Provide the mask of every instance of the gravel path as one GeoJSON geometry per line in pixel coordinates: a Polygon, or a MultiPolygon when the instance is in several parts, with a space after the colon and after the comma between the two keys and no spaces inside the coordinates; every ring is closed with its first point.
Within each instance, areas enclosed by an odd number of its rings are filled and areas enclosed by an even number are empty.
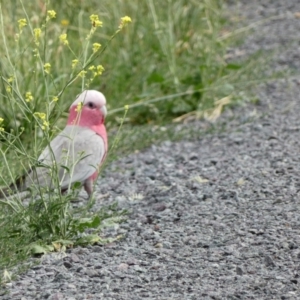
{"type": "MultiPolygon", "coordinates": [[[[300,299],[300,150],[300,80],[294,79],[280,81],[260,87],[257,92],[260,102],[256,106],[248,104],[226,112],[217,122],[226,129],[219,133],[214,133],[192,142],[182,141],[178,143],[165,142],[159,146],[154,146],[141,153],[133,154],[113,163],[107,169],[99,184],[99,192],[110,195],[101,202],[107,204],[117,200],[120,206],[130,210],[129,221],[111,229],[107,234],[122,234],[126,237],[118,242],[107,245],[73,249],[63,255],[53,254],[45,257],[42,263],[20,276],[18,280],[7,285],[11,295],[1,295],[0,299],[208,299],[300,299]]],[[[258,27],[239,50],[250,53],[258,49],[277,49],[281,46],[288,45],[275,59],[274,68],[297,70],[300,64],[300,21],[293,14],[300,11],[300,2],[295,0],[279,1],[245,1],[242,5],[244,16],[251,22],[265,17],[277,15],[282,16],[258,27]]],[[[191,125],[202,127],[203,121],[191,125]]]]}

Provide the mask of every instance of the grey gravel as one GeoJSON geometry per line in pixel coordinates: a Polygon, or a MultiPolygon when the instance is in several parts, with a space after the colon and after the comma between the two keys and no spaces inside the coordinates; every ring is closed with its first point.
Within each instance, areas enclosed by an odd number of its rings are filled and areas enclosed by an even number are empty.
{"type": "MultiPolygon", "coordinates": [[[[106,170],[99,182],[98,194],[109,194],[98,205],[106,205],[116,201],[130,212],[128,221],[105,232],[108,236],[125,235],[122,240],[103,246],[91,246],[69,250],[64,254],[53,253],[42,258],[42,262],[11,283],[7,284],[8,295],[1,295],[1,299],[172,299],[300,299],[300,197],[299,193],[300,187],[300,109],[299,105],[300,81],[296,76],[263,85],[257,89],[258,105],[247,104],[226,111],[217,122],[222,131],[209,134],[194,141],[166,142],[113,162],[106,170]]],[[[274,59],[274,68],[296,70],[300,63],[300,21],[293,14],[300,11],[300,1],[242,1],[240,9],[248,22],[278,15],[282,16],[259,25],[239,49],[250,53],[258,49],[279,49],[284,42],[289,45],[274,59]]],[[[198,121],[188,126],[203,128],[204,121],[198,121]]]]}

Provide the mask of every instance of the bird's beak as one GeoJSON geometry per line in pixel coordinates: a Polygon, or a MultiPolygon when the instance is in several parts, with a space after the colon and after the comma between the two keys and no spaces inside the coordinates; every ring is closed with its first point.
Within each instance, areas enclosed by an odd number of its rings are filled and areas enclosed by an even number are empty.
{"type": "Polygon", "coordinates": [[[105,105],[103,105],[100,109],[100,110],[102,113],[105,118],[107,114],[107,110],[105,105]]]}

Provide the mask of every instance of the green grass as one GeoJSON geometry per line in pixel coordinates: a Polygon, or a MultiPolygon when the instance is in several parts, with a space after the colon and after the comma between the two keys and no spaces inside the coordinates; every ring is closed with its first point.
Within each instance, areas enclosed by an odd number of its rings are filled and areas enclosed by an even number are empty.
{"type": "MultiPolygon", "coordinates": [[[[89,46],[95,41],[105,45],[116,30],[121,16],[128,15],[132,18],[133,22],[109,44],[108,48],[94,63],[101,64],[106,68],[103,76],[96,78],[90,87],[100,89],[107,97],[110,109],[122,108],[126,104],[141,104],[129,112],[127,121],[133,124],[143,124],[154,121],[159,122],[169,120],[184,113],[212,105],[214,101],[231,93],[233,88],[228,80],[229,74],[236,74],[237,65],[232,70],[232,65],[226,63],[224,56],[231,40],[221,40],[220,37],[227,21],[222,16],[222,1],[212,0],[202,2],[181,0],[160,2],[151,0],[145,1],[118,1],[117,5],[109,1],[101,1],[101,5],[96,1],[78,5],[76,1],[71,1],[55,6],[55,2],[47,7],[57,11],[57,18],[48,23],[41,40],[39,48],[42,62],[38,62],[32,51],[36,48],[33,42],[33,35],[29,26],[24,27],[18,44],[14,40],[14,35],[18,32],[17,20],[25,17],[18,1],[13,1],[3,7],[5,33],[12,62],[12,68],[4,55],[1,62],[3,78],[9,79],[16,67],[20,76],[19,80],[20,90],[24,96],[26,91],[32,91],[37,109],[41,108],[46,98],[58,94],[64,89],[70,78],[72,59],[80,58],[83,62],[85,54],[82,48],[90,28],[89,16],[97,12],[103,22],[103,27],[94,34],[89,46]],[[51,78],[37,71],[37,67],[48,61],[51,65],[51,78]],[[62,33],[67,33],[70,46],[75,55],[66,47],[61,44],[58,37],[62,33]],[[187,95],[175,97],[171,100],[161,100],[154,104],[150,101],[155,98],[183,93],[187,95]],[[61,26],[61,22],[69,22],[68,26],[61,26]]],[[[33,28],[40,27],[45,18],[45,7],[32,2],[24,4],[33,28]]],[[[82,83],[78,79],[71,87],[65,90],[59,101],[57,111],[66,111],[72,100],[82,89],[82,83]]],[[[117,122],[121,114],[112,114],[107,121],[109,127],[117,122]]],[[[1,114],[6,121],[11,116],[11,112],[1,106],[1,114]]],[[[3,102],[6,98],[5,85],[2,81],[3,102]]],[[[27,127],[26,121],[21,119],[20,122],[27,127]]]]}
{"type": "MultiPolygon", "coordinates": [[[[172,121],[177,118],[197,117],[218,112],[218,99],[230,99],[231,103],[239,101],[244,97],[240,92],[259,79],[258,57],[253,56],[244,61],[229,61],[226,57],[228,47],[234,45],[241,37],[234,34],[234,18],[228,19],[223,8],[223,0],[179,0],[85,1],[17,1],[1,2],[0,47],[0,117],[4,119],[0,126],[5,129],[1,139],[0,183],[7,185],[29,165],[35,164],[40,151],[65,124],[68,108],[82,88],[98,89],[107,96],[109,115],[106,122],[110,135],[110,144],[116,146],[110,153],[110,159],[167,139],[173,140],[188,136],[187,131],[175,131],[172,121]],[[90,21],[91,14],[97,14],[104,26],[97,28],[90,39],[86,38],[93,27],[90,21]],[[93,65],[103,65],[105,72],[94,78],[88,68],[93,65]],[[132,23],[117,33],[121,17],[131,16],[132,23]],[[56,18],[46,21],[47,10],[57,11],[56,18]],[[92,54],[93,43],[100,43],[102,47],[99,52],[92,54]],[[27,24],[20,33],[18,26],[19,19],[25,19],[27,24]],[[69,46],[63,44],[58,37],[66,33],[69,46]],[[33,28],[41,28],[41,35],[37,42],[33,28]],[[83,70],[88,71],[85,78],[76,76],[83,70]],[[34,114],[36,112],[47,114],[45,120],[34,114]],[[78,59],[78,66],[72,70],[73,59],[78,59]],[[124,105],[129,105],[129,110],[124,117],[124,105]],[[115,142],[116,133],[121,123],[123,125],[115,142]],[[44,66],[48,63],[52,66],[48,73],[44,66]],[[52,97],[59,97],[55,103],[52,97]],[[168,130],[159,130],[162,126],[168,130]],[[16,33],[19,37],[16,43],[16,33]]],[[[89,214],[90,202],[81,211],[72,211],[69,195],[54,195],[49,200],[40,195],[41,200],[26,206],[14,199],[9,205],[0,203],[0,274],[7,268],[8,270],[33,253],[56,249],[54,245],[85,243],[89,240],[79,240],[81,230],[92,228],[99,236],[105,218],[116,220],[123,214],[114,207],[93,214],[89,214]]]]}

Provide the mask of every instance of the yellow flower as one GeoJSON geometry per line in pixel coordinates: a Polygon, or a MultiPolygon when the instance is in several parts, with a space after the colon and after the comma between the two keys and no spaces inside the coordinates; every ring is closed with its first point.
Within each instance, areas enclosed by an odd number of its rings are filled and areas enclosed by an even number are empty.
{"type": "Polygon", "coordinates": [[[39,40],[38,39],[40,38],[41,34],[41,29],[39,28],[35,28],[34,31],[35,39],[39,40]]]}
{"type": "Polygon", "coordinates": [[[35,28],[34,31],[34,41],[37,46],[39,45],[39,41],[38,41],[41,35],[41,29],[39,28],[35,28]]]}
{"type": "Polygon", "coordinates": [[[18,20],[19,28],[20,32],[21,32],[23,27],[27,26],[27,20],[25,19],[20,19],[18,20]]]}
{"type": "Polygon", "coordinates": [[[69,24],[69,20],[64,19],[62,20],[61,21],[61,25],[64,26],[68,26],[69,24]]]}
{"type": "Polygon", "coordinates": [[[93,53],[95,53],[100,49],[101,45],[100,43],[94,43],[93,46],[93,53]]]}
{"type": "Polygon", "coordinates": [[[129,108],[129,105],[125,105],[124,108],[126,112],[129,108]]]}
{"type": "Polygon", "coordinates": [[[41,126],[42,130],[46,130],[49,126],[49,122],[45,120],[43,121],[43,125],[41,126]]]}
{"type": "Polygon", "coordinates": [[[82,108],[83,104],[84,103],[80,102],[77,104],[77,107],[75,109],[76,112],[80,112],[82,108]]]}
{"type": "Polygon", "coordinates": [[[31,102],[33,99],[32,93],[30,92],[26,92],[25,97],[25,101],[27,102],[31,102]]]}
{"type": "Polygon", "coordinates": [[[103,22],[99,20],[98,20],[93,23],[93,27],[102,27],[103,22]]]}
{"type": "Polygon", "coordinates": [[[72,59],[72,69],[74,69],[77,65],[79,61],[78,59],[74,59],[73,61],[72,59]]]}
{"type": "Polygon", "coordinates": [[[130,23],[132,22],[131,18],[127,16],[123,17],[122,16],[121,21],[119,27],[119,29],[123,29],[125,27],[130,23]]]}
{"type": "Polygon", "coordinates": [[[84,78],[82,77],[86,77],[85,76],[87,72],[88,71],[83,70],[79,72],[78,76],[84,78]]]}
{"type": "Polygon", "coordinates": [[[103,71],[105,70],[103,66],[102,65],[98,65],[97,68],[97,75],[100,75],[98,76],[102,75],[103,71]]]}
{"type": "Polygon", "coordinates": [[[9,77],[7,81],[10,83],[12,83],[14,79],[14,76],[10,76],[12,77],[9,77]]]}
{"type": "Polygon", "coordinates": [[[64,45],[68,45],[69,43],[67,39],[67,35],[65,32],[63,35],[62,33],[59,37],[59,39],[64,45]]]}
{"type": "Polygon", "coordinates": [[[93,22],[99,19],[98,15],[93,14],[91,15],[90,16],[90,21],[93,22]]]}
{"type": "Polygon", "coordinates": [[[102,27],[103,22],[99,20],[99,19],[98,15],[93,14],[90,16],[90,20],[92,24],[92,27],[86,39],[88,40],[92,37],[95,32],[97,28],[98,27],[102,27]]]}
{"type": "Polygon", "coordinates": [[[45,120],[46,118],[46,114],[44,113],[39,112],[35,112],[34,115],[42,120],[45,120]]]}
{"type": "Polygon", "coordinates": [[[45,63],[44,66],[44,70],[48,75],[50,73],[51,65],[50,63],[45,63]]]}
{"type": "Polygon", "coordinates": [[[4,119],[0,117],[0,124],[3,123],[4,119]]]}
{"type": "Polygon", "coordinates": [[[41,120],[42,122],[41,128],[42,130],[46,130],[49,126],[49,122],[46,119],[46,114],[41,112],[35,112],[34,115],[35,116],[41,120]]]}
{"type": "Polygon", "coordinates": [[[93,77],[94,79],[97,75],[98,76],[102,75],[103,71],[105,70],[103,66],[101,65],[99,65],[96,67],[92,65],[93,66],[89,67],[89,70],[93,72],[93,77]]]}
{"type": "Polygon", "coordinates": [[[56,102],[60,99],[56,96],[54,96],[52,100],[52,101],[56,102]]]}
{"type": "Polygon", "coordinates": [[[50,20],[51,19],[56,18],[56,12],[53,10],[48,10],[47,13],[46,22],[50,20]]]}
{"type": "Polygon", "coordinates": [[[103,23],[103,22],[99,20],[99,16],[94,14],[93,13],[90,17],[90,21],[91,21],[93,27],[102,27],[103,23]]]}
{"type": "Polygon", "coordinates": [[[56,12],[53,10],[48,10],[47,12],[47,16],[49,16],[49,18],[55,18],[56,16],[56,12]]]}

